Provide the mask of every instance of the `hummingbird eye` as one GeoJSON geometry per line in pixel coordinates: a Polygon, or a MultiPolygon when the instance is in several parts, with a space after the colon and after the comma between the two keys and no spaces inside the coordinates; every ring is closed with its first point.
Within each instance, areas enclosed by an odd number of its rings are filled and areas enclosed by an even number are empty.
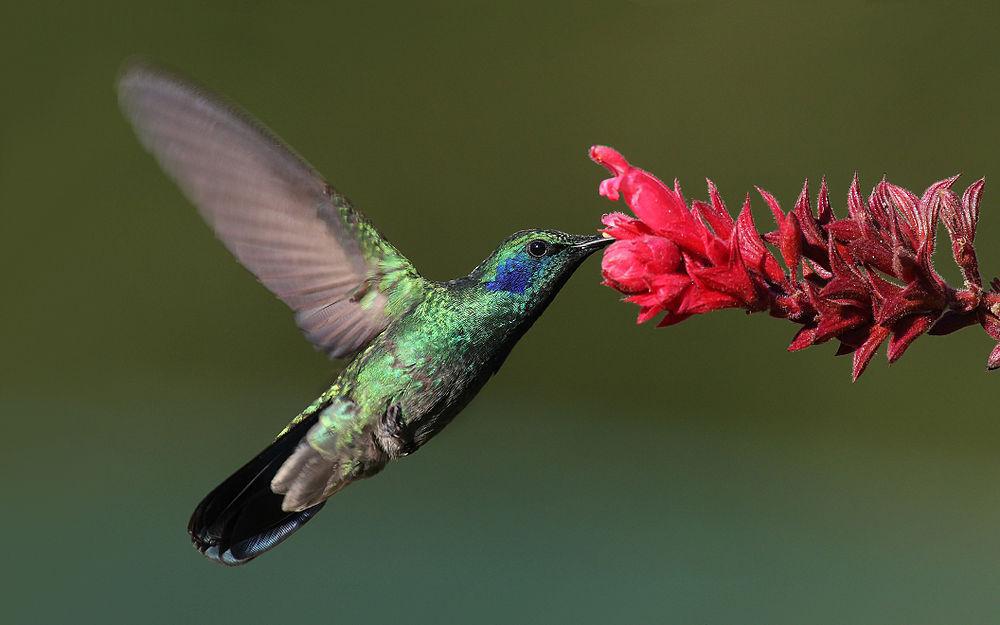
{"type": "Polygon", "coordinates": [[[546,242],[540,239],[536,239],[529,242],[527,246],[527,250],[530,255],[536,258],[542,258],[548,251],[548,246],[546,242]]]}

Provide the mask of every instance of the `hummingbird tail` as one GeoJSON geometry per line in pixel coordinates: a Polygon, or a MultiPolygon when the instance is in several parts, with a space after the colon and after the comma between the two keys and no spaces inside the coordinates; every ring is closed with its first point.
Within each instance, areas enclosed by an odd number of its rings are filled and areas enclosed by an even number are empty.
{"type": "Polygon", "coordinates": [[[283,463],[295,450],[301,438],[317,420],[317,414],[313,414],[296,425],[218,486],[199,503],[189,522],[188,531],[195,546],[206,557],[227,566],[241,565],[279,544],[307,522],[321,509],[325,501],[304,510],[287,512],[282,509],[283,495],[272,493],[271,481],[283,463]]]}

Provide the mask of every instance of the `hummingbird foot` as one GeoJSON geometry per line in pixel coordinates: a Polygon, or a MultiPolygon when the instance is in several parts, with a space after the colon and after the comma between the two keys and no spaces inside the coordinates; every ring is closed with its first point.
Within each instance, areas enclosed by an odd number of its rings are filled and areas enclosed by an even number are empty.
{"type": "Polygon", "coordinates": [[[393,404],[388,407],[375,430],[375,440],[388,456],[395,458],[405,456],[414,452],[417,447],[412,433],[402,416],[402,407],[398,404],[393,404]]]}

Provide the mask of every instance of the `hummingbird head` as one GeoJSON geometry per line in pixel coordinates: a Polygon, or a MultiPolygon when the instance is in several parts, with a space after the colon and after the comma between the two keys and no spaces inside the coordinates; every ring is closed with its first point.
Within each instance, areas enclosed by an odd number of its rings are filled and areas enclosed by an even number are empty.
{"type": "Polygon", "coordinates": [[[479,286],[496,301],[512,304],[519,312],[540,314],[576,269],[588,256],[612,243],[613,239],[598,235],[573,235],[554,230],[522,230],[508,237],[472,274],[479,286]]]}

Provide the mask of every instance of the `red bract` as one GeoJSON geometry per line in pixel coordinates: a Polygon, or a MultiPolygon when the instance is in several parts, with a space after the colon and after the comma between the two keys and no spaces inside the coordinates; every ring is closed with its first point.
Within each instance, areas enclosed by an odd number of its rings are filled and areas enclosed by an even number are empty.
{"type": "MultiPolygon", "coordinates": [[[[889,362],[895,362],[921,334],[946,334],[977,322],[994,339],[1000,342],[1000,280],[984,290],[974,244],[984,180],[973,182],[959,198],[951,188],[958,176],[934,183],[920,196],[882,179],[865,199],[856,175],[847,195],[847,216],[838,220],[832,213],[825,179],[821,185],[813,211],[807,182],[792,209],[786,212],[768,191],[756,189],[777,222],[777,229],[762,235],[754,223],[748,195],[736,219],[729,213],[714,184],[708,180],[709,201],[686,202],[676,180],[672,189],[647,172],[634,167],[618,152],[606,146],[593,146],[589,156],[615,175],[600,184],[599,194],[615,201],[622,197],[636,217],[617,212],[603,216],[604,232],[617,241],[605,250],[602,266],[604,284],[617,290],[640,307],[639,324],[663,314],[659,327],[674,324],[691,316],[730,306],[769,313],[802,325],[787,349],[794,351],[833,339],[839,340],[838,354],[853,353],[853,377],[857,380],[879,347],[886,342],[889,362]],[[936,272],[932,263],[938,221],[943,222],[950,236],[953,256],[964,277],[963,289],[953,288],[936,272]],[[771,249],[777,250],[784,264],[779,263],[771,249]]],[[[987,359],[989,369],[1000,368],[1000,343],[987,359]]]]}

